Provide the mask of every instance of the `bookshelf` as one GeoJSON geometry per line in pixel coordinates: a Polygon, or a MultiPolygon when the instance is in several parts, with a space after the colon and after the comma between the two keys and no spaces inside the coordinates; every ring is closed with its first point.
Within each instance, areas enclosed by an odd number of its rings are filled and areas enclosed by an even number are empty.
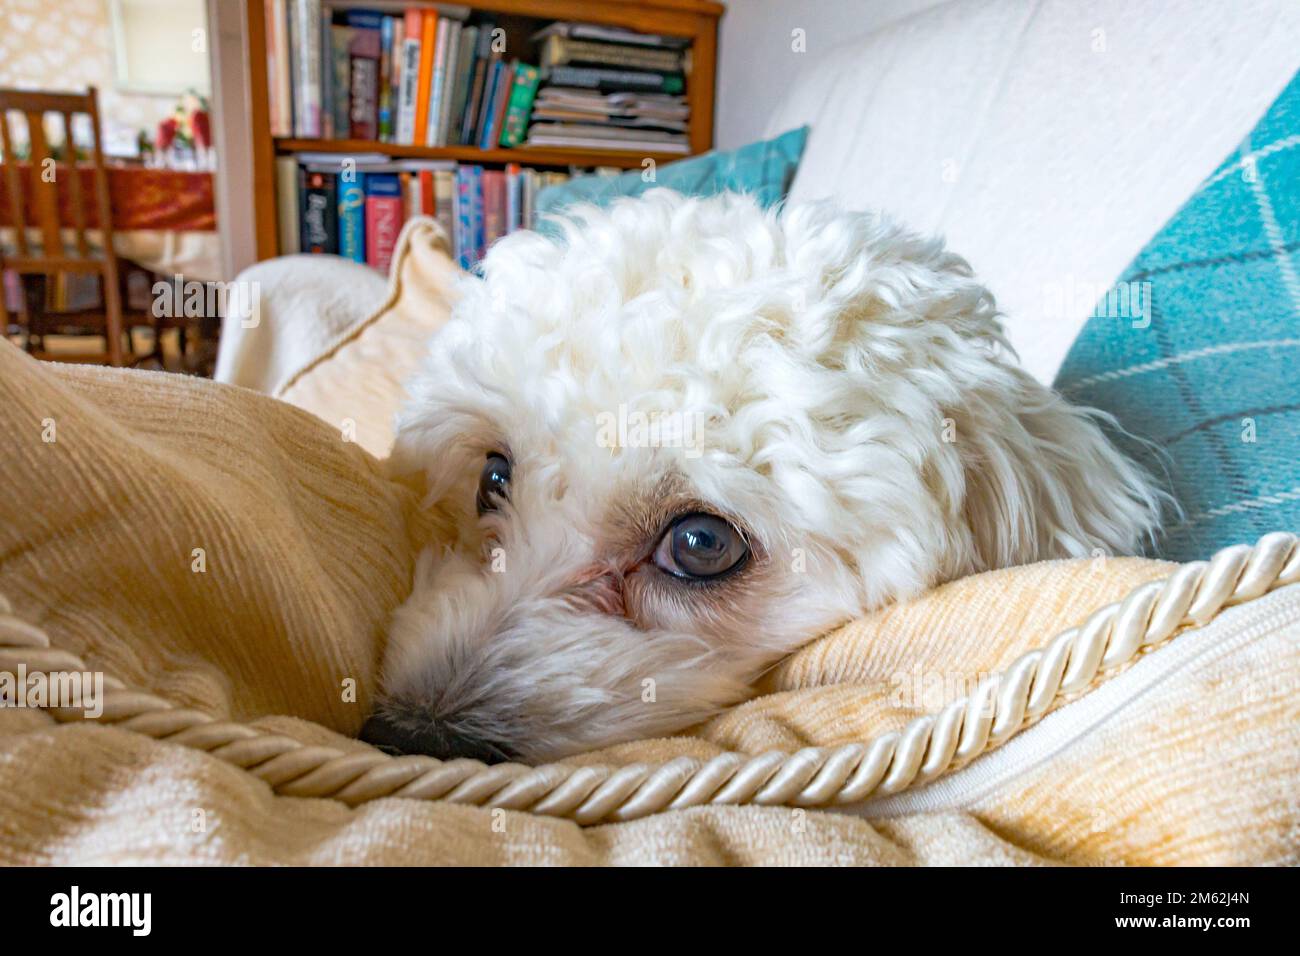
{"type": "MultiPolygon", "coordinates": [[[[681,155],[640,151],[580,150],[535,147],[480,149],[468,146],[429,147],[350,139],[308,139],[273,136],[268,98],[267,47],[265,0],[246,0],[252,167],[256,252],[259,260],[279,255],[275,164],[278,156],[306,152],[329,153],[383,153],[393,158],[447,160],[493,166],[515,163],[537,167],[606,166],[639,169],[646,158],[663,163],[685,158],[681,155]]],[[[430,8],[453,7],[514,18],[521,22],[577,21],[687,38],[690,42],[690,66],[685,92],[691,108],[687,131],[690,156],[712,149],[718,22],[725,8],[713,0],[477,0],[448,4],[410,0],[403,2],[357,0],[356,6],[389,11],[412,7],[430,8]]]]}

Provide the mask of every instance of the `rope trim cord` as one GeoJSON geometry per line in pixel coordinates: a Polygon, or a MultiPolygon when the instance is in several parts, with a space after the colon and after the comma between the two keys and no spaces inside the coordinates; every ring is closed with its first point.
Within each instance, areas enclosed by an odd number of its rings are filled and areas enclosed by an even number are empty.
{"type": "MultiPolygon", "coordinates": [[[[353,806],[389,796],[509,809],[568,819],[583,825],[636,819],[667,810],[704,805],[826,806],[852,804],[930,782],[1002,743],[1050,711],[1184,630],[1204,625],[1224,609],[1300,581],[1300,539],[1290,533],[1273,533],[1250,545],[1226,548],[1209,560],[1183,564],[1168,578],[1137,587],[1121,601],[1098,609],[1083,623],[1019,659],[937,713],[917,717],[902,730],[865,742],[754,755],[724,753],[710,759],[678,758],[660,765],[598,766],[484,764],[463,758],[451,761],[313,746],[242,723],[221,720],[105,678],[103,722],[156,739],[200,750],[258,776],[280,795],[335,799],[353,806]]],[[[0,595],[0,670],[89,671],[78,656],[52,647],[44,631],[16,617],[0,595]]],[[[50,712],[63,723],[83,719],[80,710],[55,708],[50,712]]]]}

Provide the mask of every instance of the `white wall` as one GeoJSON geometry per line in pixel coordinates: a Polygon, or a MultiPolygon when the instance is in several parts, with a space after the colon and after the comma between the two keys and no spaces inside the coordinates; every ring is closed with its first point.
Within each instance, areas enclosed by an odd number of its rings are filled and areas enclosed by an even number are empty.
{"type": "Polygon", "coordinates": [[[715,142],[718,148],[731,149],[760,138],[766,130],[768,117],[797,73],[827,49],[871,32],[887,24],[950,0],[756,0],[728,0],[726,14],[721,18],[715,142]],[[794,30],[803,30],[804,52],[794,51],[794,30]]]}

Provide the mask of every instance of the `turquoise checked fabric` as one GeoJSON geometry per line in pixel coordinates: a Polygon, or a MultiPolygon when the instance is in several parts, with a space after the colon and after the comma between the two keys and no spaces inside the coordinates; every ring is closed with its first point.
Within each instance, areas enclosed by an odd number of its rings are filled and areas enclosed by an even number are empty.
{"type": "Polygon", "coordinates": [[[1276,530],[1300,531],[1300,74],[1296,75],[1236,152],[1227,158],[1136,258],[1115,288],[1100,304],[1073,346],[1054,384],[1069,400],[1110,411],[1127,431],[1152,445],[1121,439],[1128,450],[1164,479],[1185,513],[1172,519],[1155,555],[1180,561],[1207,557],[1216,549],[1276,530]]]}
{"type": "Polygon", "coordinates": [[[708,153],[663,165],[654,170],[654,179],[648,179],[642,169],[615,176],[582,176],[538,192],[537,207],[539,214],[555,213],[574,202],[584,201],[603,206],[620,197],[638,195],[652,188],[665,187],[689,196],[710,196],[726,191],[751,194],[766,208],[785,198],[807,140],[808,126],[786,132],[773,139],[750,144],[732,151],[708,153]]]}

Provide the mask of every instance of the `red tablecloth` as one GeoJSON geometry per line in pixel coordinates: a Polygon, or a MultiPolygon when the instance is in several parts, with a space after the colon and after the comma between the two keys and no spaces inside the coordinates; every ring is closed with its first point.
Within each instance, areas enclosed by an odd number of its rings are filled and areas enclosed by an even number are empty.
{"type": "MultiPolygon", "coordinates": [[[[184,171],[138,167],[107,167],[113,228],[117,230],[212,231],[216,229],[213,177],[210,172],[184,171]]],[[[62,178],[68,174],[68,168],[60,163],[56,171],[60,221],[65,227],[73,227],[72,190],[62,178]]],[[[93,188],[93,168],[79,165],[87,228],[98,228],[98,219],[93,188]]],[[[0,226],[13,225],[7,186],[0,185],[0,226]]],[[[23,190],[27,226],[34,227],[37,222],[30,187],[23,190]]],[[[28,164],[19,163],[23,184],[29,183],[31,172],[28,164]]]]}

